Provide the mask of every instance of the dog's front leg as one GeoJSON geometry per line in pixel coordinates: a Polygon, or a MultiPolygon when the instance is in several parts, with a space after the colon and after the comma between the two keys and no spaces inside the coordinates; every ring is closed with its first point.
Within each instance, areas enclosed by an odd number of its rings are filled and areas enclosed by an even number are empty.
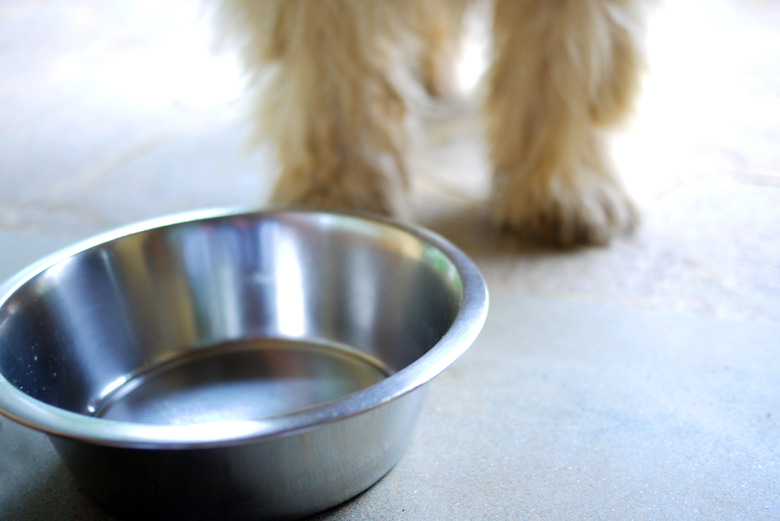
{"type": "Polygon", "coordinates": [[[486,102],[487,131],[494,174],[494,212],[501,224],[516,232],[545,242],[566,246],[585,243],[605,243],[617,234],[633,229],[638,216],[614,172],[605,145],[605,131],[628,111],[635,93],[643,60],[641,49],[644,0],[497,0],[494,15],[495,55],[486,102]]]}
{"type": "Polygon", "coordinates": [[[257,115],[261,136],[275,144],[281,171],[272,195],[273,203],[360,210],[389,214],[396,212],[402,204],[406,180],[402,153],[406,140],[403,123],[405,105],[390,80],[388,72],[400,23],[397,19],[411,2],[344,0],[228,0],[237,21],[248,35],[245,56],[249,69],[257,73],[257,115]]]}

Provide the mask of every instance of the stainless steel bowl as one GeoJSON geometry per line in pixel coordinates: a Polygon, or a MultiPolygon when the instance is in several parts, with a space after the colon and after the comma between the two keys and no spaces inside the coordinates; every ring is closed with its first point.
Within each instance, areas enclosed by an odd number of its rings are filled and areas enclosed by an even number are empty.
{"type": "Polygon", "coordinates": [[[0,412],[14,420],[46,433],[83,490],[112,511],[134,516],[192,519],[288,518],[310,514],[340,503],[371,486],[395,464],[406,447],[422,403],[424,386],[467,349],[482,327],[487,311],[487,290],[478,269],[462,252],[440,237],[422,229],[354,215],[289,210],[254,213],[198,212],[150,221],[87,240],[37,263],[0,286],[0,412]]]}

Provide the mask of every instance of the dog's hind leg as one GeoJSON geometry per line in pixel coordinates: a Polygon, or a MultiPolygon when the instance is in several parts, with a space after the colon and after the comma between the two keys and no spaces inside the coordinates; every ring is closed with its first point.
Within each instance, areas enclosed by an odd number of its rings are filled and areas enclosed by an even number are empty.
{"type": "Polygon", "coordinates": [[[420,47],[420,55],[419,74],[421,83],[429,95],[434,98],[453,98],[457,93],[456,66],[461,50],[461,36],[465,13],[473,0],[413,0],[417,2],[424,2],[427,10],[416,22],[415,32],[419,35],[420,47]]]}
{"type": "Polygon", "coordinates": [[[257,117],[261,137],[275,144],[281,171],[272,195],[273,203],[359,210],[390,214],[402,207],[406,181],[402,155],[406,139],[403,122],[406,106],[390,80],[389,70],[404,17],[416,2],[345,0],[228,0],[228,9],[246,37],[244,55],[248,68],[257,75],[257,117]]]}
{"type": "Polygon", "coordinates": [[[495,56],[490,75],[486,101],[487,133],[494,176],[494,212],[501,224],[522,235],[561,246],[589,243],[604,244],[616,235],[631,230],[637,221],[637,212],[620,184],[606,151],[605,132],[630,110],[643,64],[642,42],[644,0],[497,0],[494,15],[495,56]]]}

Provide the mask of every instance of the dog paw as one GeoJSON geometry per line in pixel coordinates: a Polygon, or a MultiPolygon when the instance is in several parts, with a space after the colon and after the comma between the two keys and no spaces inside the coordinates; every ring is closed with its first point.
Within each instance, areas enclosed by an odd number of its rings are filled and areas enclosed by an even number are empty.
{"type": "Polygon", "coordinates": [[[285,168],[278,179],[271,197],[271,203],[279,205],[301,206],[329,210],[344,210],[370,213],[388,216],[404,215],[406,211],[403,176],[399,169],[390,164],[386,165],[359,160],[353,157],[348,161],[341,161],[327,168],[320,168],[315,170],[300,168],[285,168]]]}
{"type": "Polygon", "coordinates": [[[530,186],[496,186],[494,193],[494,215],[502,227],[524,238],[545,244],[565,248],[583,245],[605,245],[617,236],[631,232],[638,225],[639,215],[634,204],[615,179],[592,175],[575,183],[572,179],[564,180],[557,178],[530,186]]]}

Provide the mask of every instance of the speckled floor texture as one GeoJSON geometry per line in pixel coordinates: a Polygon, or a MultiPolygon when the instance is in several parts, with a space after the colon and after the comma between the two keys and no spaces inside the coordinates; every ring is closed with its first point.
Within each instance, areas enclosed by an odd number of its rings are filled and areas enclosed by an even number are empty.
{"type": "MultiPolygon", "coordinates": [[[[496,230],[486,213],[485,196],[489,176],[474,103],[464,101],[448,112],[430,108],[410,122],[415,136],[409,160],[417,221],[447,236],[477,261],[494,296],[486,330],[466,357],[436,382],[411,449],[389,476],[357,500],[321,518],[336,519],[778,519],[778,433],[780,313],[780,3],[768,0],[665,0],[652,16],[648,48],[650,65],[636,114],[614,138],[614,156],[643,214],[639,230],[605,247],[558,251],[531,246],[496,230]]],[[[242,72],[231,48],[217,46],[209,8],[191,1],[0,0],[0,262],[6,273],[69,241],[149,217],[195,208],[264,205],[274,167],[266,149],[248,146],[251,131],[242,72]]],[[[109,519],[79,496],[41,437],[10,447],[0,431],[0,450],[12,455],[8,469],[18,473],[15,512],[26,521],[57,510],[67,519],[109,519]]],[[[5,432],[24,440],[24,431],[5,425],[5,432]]]]}

